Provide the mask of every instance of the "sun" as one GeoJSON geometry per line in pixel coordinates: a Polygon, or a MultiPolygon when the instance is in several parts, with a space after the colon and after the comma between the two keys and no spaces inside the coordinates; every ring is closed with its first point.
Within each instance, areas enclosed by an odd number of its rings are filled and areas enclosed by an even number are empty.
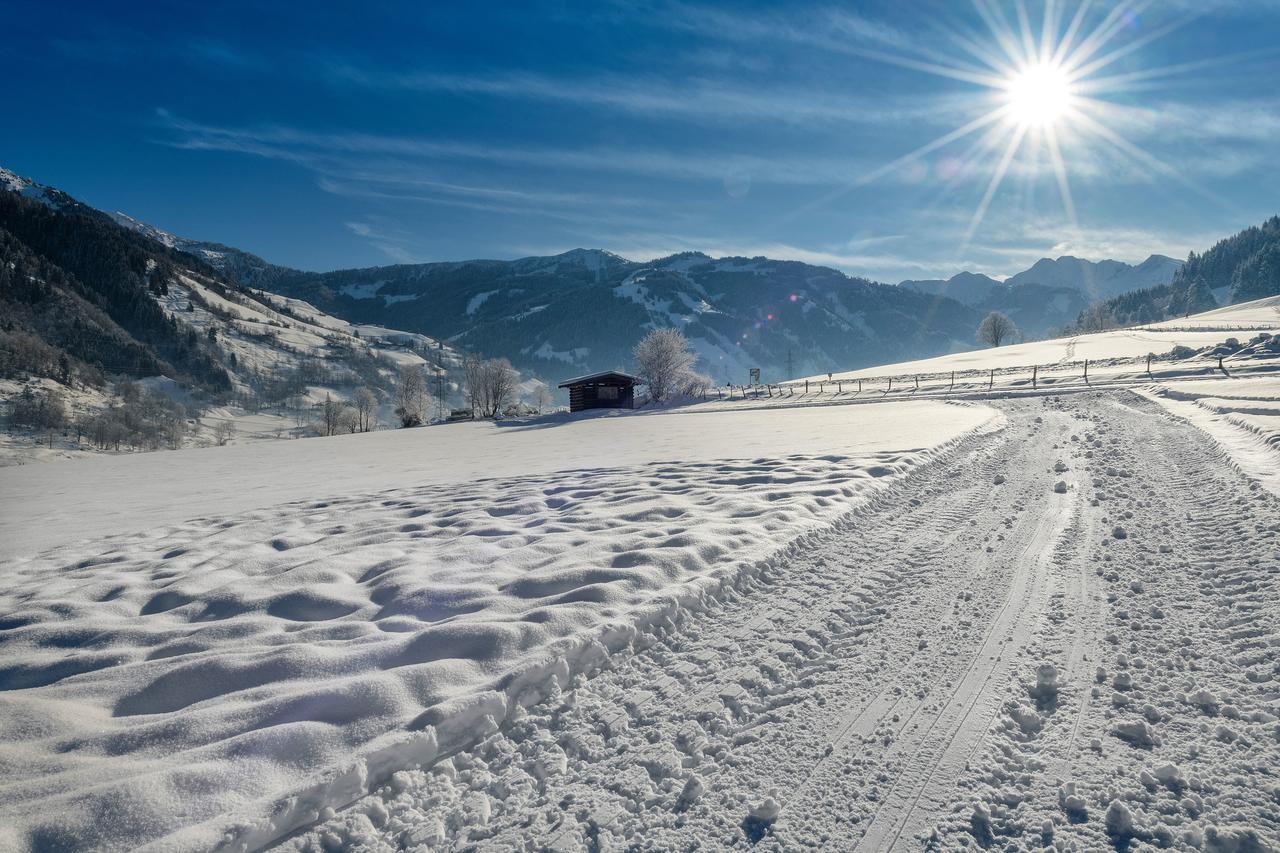
{"type": "MultiPolygon", "coordinates": [[[[1054,0],[972,0],[980,24],[941,24],[937,36],[900,54],[878,50],[854,51],[871,59],[974,86],[983,91],[969,102],[956,98],[956,105],[972,104],[972,117],[942,135],[830,192],[820,203],[909,166],[912,174],[935,177],[944,194],[968,176],[989,176],[964,235],[963,249],[975,235],[1007,176],[1014,174],[1022,181],[1021,199],[1033,199],[1034,184],[1044,177],[1056,184],[1068,225],[1077,226],[1070,172],[1114,158],[1151,175],[1161,175],[1203,195],[1208,193],[1177,170],[1123,137],[1122,130],[1139,116],[1139,99],[1164,79],[1190,74],[1207,65],[1197,62],[1158,66],[1134,65],[1137,51],[1192,20],[1194,16],[1181,16],[1165,24],[1142,29],[1139,12],[1152,5],[1152,0],[1117,0],[1108,4],[1054,0]],[[1125,59],[1124,71],[1109,70],[1125,59]]],[[[1233,61],[1226,54],[1214,63],[1233,61]]]]}
{"type": "Polygon", "coordinates": [[[1005,87],[1009,116],[1017,125],[1028,128],[1046,128],[1059,123],[1070,113],[1074,95],[1070,79],[1066,71],[1060,66],[1045,62],[1040,62],[1023,67],[1010,76],[1005,87]]]}

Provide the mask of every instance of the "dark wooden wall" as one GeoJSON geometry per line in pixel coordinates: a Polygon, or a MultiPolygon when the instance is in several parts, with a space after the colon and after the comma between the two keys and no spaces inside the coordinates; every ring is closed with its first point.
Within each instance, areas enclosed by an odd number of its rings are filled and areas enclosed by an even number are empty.
{"type": "Polygon", "coordinates": [[[576,411],[599,408],[619,408],[632,409],[634,402],[634,389],[632,385],[628,384],[605,382],[596,383],[592,382],[570,386],[570,411],[576,411]],[[600,399],[597,390],[602,387],[611,387],[619,389],[617,399],[600,399]]]}

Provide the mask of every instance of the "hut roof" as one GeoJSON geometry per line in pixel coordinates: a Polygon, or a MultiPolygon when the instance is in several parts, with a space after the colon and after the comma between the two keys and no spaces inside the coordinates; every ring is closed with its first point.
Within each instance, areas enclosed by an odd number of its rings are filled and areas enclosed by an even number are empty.
{"type": "Polygon", "coordinates": [[[575,385],[601,381],[607,379],[614,379],[624,383],[629,383],[634,384],[640,381],[637,377],[618,371],[605,371],[573,378],[562,383],[557,387],[564,388],[575,385]]]}

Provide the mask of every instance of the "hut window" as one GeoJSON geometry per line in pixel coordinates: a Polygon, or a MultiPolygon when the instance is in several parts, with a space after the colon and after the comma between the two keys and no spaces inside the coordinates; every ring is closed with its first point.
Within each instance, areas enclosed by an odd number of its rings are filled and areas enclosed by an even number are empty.
{"type": "Polygon", "coordinates": [[[619,389],[615,386],[598,386],[597,398],[601,400],[617,400],[619,397],[619,389]]]}

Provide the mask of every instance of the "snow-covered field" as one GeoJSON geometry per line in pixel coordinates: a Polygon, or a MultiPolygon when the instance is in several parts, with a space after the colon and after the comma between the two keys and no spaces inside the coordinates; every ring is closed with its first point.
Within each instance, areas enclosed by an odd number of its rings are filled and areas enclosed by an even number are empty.
{"type": "Polygon", "coordinates": [[[562,687],[681,614],[710,604],[764,568],[799,535],[838,520],[957,446],[1001,429],[1003,416],[975,404],[918,401],[885,405],[561,418],[519,426],[476,424],[10,468],[0,473],[0,538],[5,556],[0,604],[0,764],[0,847],[23,849],[207,848],[226,836],[241,846],[257,846],[381,785],[391,774],[460,747],[522,713],[518,704],[562,687]]]}
{"type": "Polygon", "coordinates": [[[806,538],[704,613],[684,612],[614,656],[610,670],[594,678],[573,677],[479,745],[424,770],[400,772],[371,795],[283,845],[289,850],[508,849],[530,850],[685,849],[843,850],[988,849],[1266,851],[1280,846],[1280,725],[1275,648],[1280,641],[1280,501],[1231,469],[1214,443],[1137,394],[1111,391],[1007,400],[1007,429],[964,446],[854,516],[806,538]]]}
{"type": "MultiPolygon", "coordinates": [[[[1026,381],[906,384],[859,393],[850,385],[702,403],[666,411],[558,416],[521,424],[470,423],[333,438],[94,459],[0,470],[0,849],[24,850],[341,849],[1005,849],[1280,850],[1280,441],[1280,380],[1268,345],[1236,351],[1224,376],[1210,354],[1149,374],[1135,366],[1141,335],[1202,335],[1215,346],[1275,308],[1256,302],[1187,332],[1134,330],[965,355],[975,370],[1025,371],[1052,348],[1083,348],[1116,369],[1094,387],[1066,380],[1034,390],[1026,381]]],[[[911,365],[888,365],[876,376],[909,376],[911,365]]]]}
{"type": "MultiPolygon", "coordinates": [[[[985,386],[989,371],[995,370],[995,385],[1003,386],[1028,384],[1030,368],[1040,367],[1039,382],[1083,385],[1083,363],[1088,359],[1091,382],[1137,378],[1144,374],[1146,355],[1165,356],[1178,346],[1196,350],[1216,346],[1233,337],[1244,343],[1260,332],[1280,334],[1280,297],[1270,297],[1143,327],[981,349],[915,361],[835,373],[830,379],[847,383],[872,380],[882,389],[888,377],[897,377],[900,391],[915,375],[931,377],[928,384],[935,386],[953,371],[959,375],[958,387],[985,386]]],[[[1194,358],[1156,361],[1153,374],[1185,375],[1212,371],[1218,359],[1199,356],[1194,358]]],[[[1224,358],[1225,365],[1252,361],[1252,354],[1224,358]]],[[[809,377],[811,384],[829,381],[826,375],[809,377]]]]}

